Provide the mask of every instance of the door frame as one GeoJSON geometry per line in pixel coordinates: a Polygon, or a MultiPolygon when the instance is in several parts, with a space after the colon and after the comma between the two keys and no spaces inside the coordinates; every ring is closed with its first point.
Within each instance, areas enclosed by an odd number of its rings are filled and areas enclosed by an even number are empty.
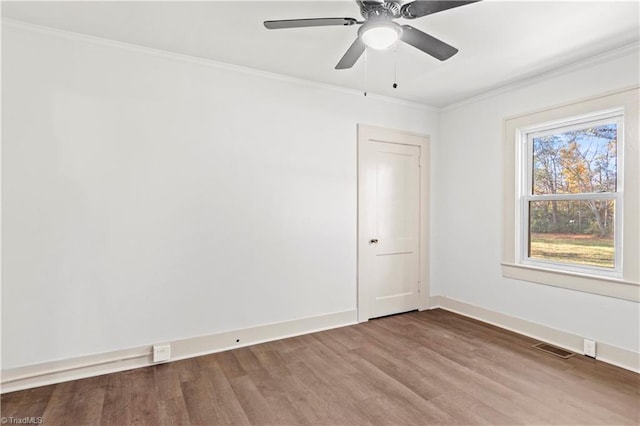
{"type": "Polygon", "coordinates": [[[357,128],[357,196],[358,200],[357,207],[357,234],[356,238],[357,254],[357,300],[358,322],[365,322],[369,320],[368,301],[366,297],[366,290],[362,284],[360,279],[363,266],[361,256],[362,244],[366,244],[368,236],[363,228],[365,212],[360,208],[363,204],[362,198],[364,191],[361,174],[364,169],[362,152],[366,143],[372,141],[416,146],[420,147],[420,213],[419,252],[420,296],[418,309],[422,311],[430,308],[429,303],[429,218],[430,206],[429,202],[430,186],[430,136],[405,131],[358,123],[357,128]],[[404,141],[399,143],[398,139],[404,141]]]}

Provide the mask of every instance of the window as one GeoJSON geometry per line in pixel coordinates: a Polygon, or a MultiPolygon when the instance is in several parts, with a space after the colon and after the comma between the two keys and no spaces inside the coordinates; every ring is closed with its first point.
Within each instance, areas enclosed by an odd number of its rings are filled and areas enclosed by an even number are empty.
{"type": "Polygon", "coordinates": [[[505,277],[611,296],[640,302],[640,171],[638,116],[639,90],[634,88],[505,120],[503,232],[503,249],[502,270],[505,277]]]}
{"type": "Polygon", "coordinates": [[[623,228],[618,206],[623,204],[622,181],[618,175],[618,166],[623,144],[623,111],[615,110],[582,117],[574,117],[563,122],[536,126],[521,130],[521,166],[518,171],[522,185],[519,196],[521,203],[520,231],[522,236],[520,258],[522,263],[590,274],[621,277],[621,236],[616,234],[623,228]]]}

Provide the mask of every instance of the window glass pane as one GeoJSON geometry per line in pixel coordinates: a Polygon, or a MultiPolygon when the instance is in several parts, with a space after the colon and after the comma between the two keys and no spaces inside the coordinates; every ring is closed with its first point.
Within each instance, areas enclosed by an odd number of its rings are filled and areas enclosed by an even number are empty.
{"type": "Polygon", "coordinates": [[[536,195],[545,194],[616,192],[617,162],[617,123],[611,123],[539,136],[533,138],[533,180],[532,194],[536,195]]]}
{"type": "Polygon", "coordinates": [[[530,201],[529,206],[529,258],[572,264],[587,265],[610,268],[615,268],[614,219],[615,200],[577,200],[575,201],[530,201]]]}

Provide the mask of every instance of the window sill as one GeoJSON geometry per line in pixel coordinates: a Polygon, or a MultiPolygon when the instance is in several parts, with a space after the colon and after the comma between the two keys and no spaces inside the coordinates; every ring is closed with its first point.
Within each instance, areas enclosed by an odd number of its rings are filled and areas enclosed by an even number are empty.
{"type": "Polygon", "coordinates": [[[535,266],[517,264],[502,262],[502,272],[504,277],[558,287],[611,297],[631,301],[640,302],[640,283],[636,283],[614,278],[588,275],[566,271],[553,270],[535,266]]]}

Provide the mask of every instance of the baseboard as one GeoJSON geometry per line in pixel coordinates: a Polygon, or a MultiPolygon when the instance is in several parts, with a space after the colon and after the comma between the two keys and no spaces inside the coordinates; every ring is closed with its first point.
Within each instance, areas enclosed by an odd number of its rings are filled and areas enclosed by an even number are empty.
{"type": "MultiPolygon", "coordinates": [[[[430,304],[431,308],[439,308],[469,317],[542,341],[546,342],[571,351],[582,354],[584,337],[519,318],[504,314],[444,296],[430,296],[430,304]]],[[[632,351],[597,341],[597,355],[596,359],[640,374],[640,354],[632,351]]]]}
{"type": "MultiPolygon", "coordinates": [[[[154,365],[152,358],[152,349],[149,345],[124,350],[16,368],[2,371],[0,393],[5,393],[79,379],[154,365]]],[[[341,312],[236,330],[210,335],[167,342],[157,342],[171,344],[172,357],[170,361],[175,361],[294,336],[350,325],[357,323],[357,310],[349,310],[341,312]]],[[[429,301],[429,308],[440,308],[466,316],[582,354],[583,337],[526,320],[504,314],[443,296],[430,296],[429,301]]],[[[640,354],[598,341],[597,359],[622,368],[640,373],[640,354]]]]}
{"type": "Polygon", "coordinates": [[[442,304],[441,299],[442,301],[442,296],[436,295],[434,296],[430,296],[429,299],[429,309],[433,309],[442,307],[442,304]]]}
{"type": "MultiPolygon", "coordinates": [[[[21,367],[1,371],[0,393],[5,393],[79,379],[138,368],[154,365],[152,358],[152,346],[148,345],[135,348],[88,356],[21,367]]],[[[175,361],[256,344],[349,325],[357,324],[357,310],[346,311],[247,328],[210,335],[160,343],[171,345],[171,361],[175,361]]]]}

